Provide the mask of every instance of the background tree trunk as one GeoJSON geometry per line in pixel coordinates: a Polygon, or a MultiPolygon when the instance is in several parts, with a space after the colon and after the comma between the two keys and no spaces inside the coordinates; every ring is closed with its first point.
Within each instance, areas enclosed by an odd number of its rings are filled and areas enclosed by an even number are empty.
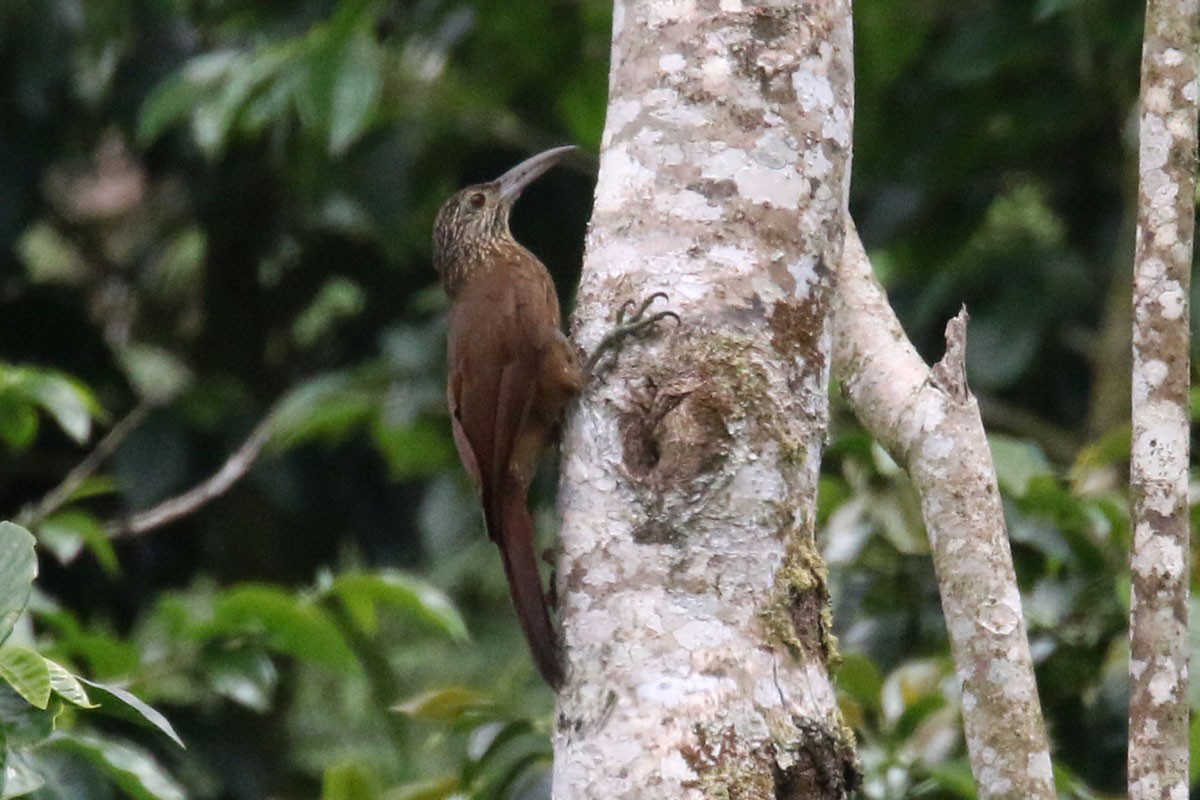
{"type": "Polygon", "coordinates": [[[744,9],[740,0],[657,2],[636,0],[615,6],[609,104],[593,220],[577,310],[578,341],[587,348],[597,343],[621,302],[665,290],[682,323],[630,348],[587,392],[566,432],[560,496],[563,550],[558,579],[570,675],[559,700],[555,745],[555,793],[558,798],[695,797],[700,796],[842,798],[856,779],[851,734],[840,719],[828,670],[834,655],[824,571],[813,541],[818,471],[827,422],[828,312],[845,217],[851,141],[853,73],[849,1],[806,6],[780,1],[744,9]]]}
{"type": "Polygon", "coordinates": [[[862,423],[910,475],[920,497],[943,610],[962,695],[964,735],[978,794],[984,800],[1012,798],[1051,800],[1056,796],[1052,769],[1027,632],[995,470],[978,406],[966,383],[966,312],[962,312],[947,325],[946,355],[930,370],[909,342],[874,275],[856,230],[848,227],[835,304],[834,369],[846,398],[862,423]]]}
{"type": "Polygon", "coordinates": [[[1196,29],[1200,5],[1194,0],[1152,0],[1148,3],[1143,51],[1139,151],[1138,219],[1133,290],[1132,440],[1130,474],[1134,537],[1131,565],[1129,797],[1133,800],[1182,800],[1188,796],[1189,706],[1188,702],[1189,458],[1190,445],[1189,392],[1189,300],[1194,227],[1197,138],[1196,29]]]}

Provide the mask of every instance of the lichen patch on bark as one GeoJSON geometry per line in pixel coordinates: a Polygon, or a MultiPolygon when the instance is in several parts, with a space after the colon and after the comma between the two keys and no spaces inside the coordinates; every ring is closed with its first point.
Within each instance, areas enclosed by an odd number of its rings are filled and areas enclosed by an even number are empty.
{"type": "Polygon", "coordinates": [[[807,661],[817,657],[831,672],[838,663],[837,640],[832,633],[832,620],[827,583],[827,571],[823,560],[817,551],[812,523],[797,519],[791,509],[780,509],[778,514],[781,528],[780,535],[787,544],[787,550],[783,564],[776,572],[771,602],[760,615],[768,640],[778,643],[794,659],[807,661]]]}
{"type": "Polygon", "coordinates": [[[845,738],[842,731],[834,731],[798,718],[793,723],[801,734],[796,745],[785,748],[770,740],[749,742],[732,727],[697,725],[693,728],[693,740],[680,746],[681,757],[696,776],[684,784],[700,790],[703,797],[718,800],[842,800],[860,784],[861,776],[853,751],[853,741],[845,738]]]}

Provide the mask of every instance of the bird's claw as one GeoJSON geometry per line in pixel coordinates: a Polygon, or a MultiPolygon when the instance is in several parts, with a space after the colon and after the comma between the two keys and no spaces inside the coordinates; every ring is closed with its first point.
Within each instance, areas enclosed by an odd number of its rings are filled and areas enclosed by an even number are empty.
{"type": "Polygon", "coordinates": [[[668,310],[654,313],[647,316],[647,312],[656,299],[669,299],[665,292],[659,291],[651,294],[639,304],[633,300],[627,300],[623,302],[616,315],[616,324],[605,335],[587,360],[586,372],[592,375],[599,364],[610,351],[618,352],[626,338],[633,335],[638,335],[648,328],[667,318],[673,319],[677,325],[681,322],[679,315],[673,311],[668,310]]]}
{"type": "Polygon", "coordinates": [[[669,300],[667,292],[659,291],[651,294],[638,305],[631,299],[626,300],[618,311],[616,319],[617,326],[630,325],[636,326],[636,330],[641,330],[642,328],[666,318],[673,318],[678,325],[680,321],[679,316],[673,311],[665,311],[657,313],[648,318],[645,317],[646,312],[656,299],[669,300]],[[627,316],[635,306],[636,310],[631,316],[627,316]]]}

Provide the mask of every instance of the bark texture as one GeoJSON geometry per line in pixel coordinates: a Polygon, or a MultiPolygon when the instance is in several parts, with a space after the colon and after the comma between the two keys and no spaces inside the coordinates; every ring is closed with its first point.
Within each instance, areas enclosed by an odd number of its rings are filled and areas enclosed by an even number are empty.
{"type": "Polygon", "coordinates": [[[1197,0],[1150,0],[1147,10],[1142,69],[1138,210],[1134,286],[1131,488],[1134,528],[1131,609],[1129,796],[1132,800],[1186,800],[1188,793],[1188,672],[1187,619],[1189,540],[1188,470],[1189,466],[1189,293],[1194,227],[1197,118],[1197,0]]]}
{"type": "Polygon", "coordinates": [[[841,722],[829,673],[835,645],[830,634],[825,574],[813,542],[818,467],[826,429],[829,344],[827,318],[846,207],[852,116],[850,0],[804,5],[781,1],[745,5],[739,0],[628,0],[615,5],[609,106],[594,213],[577,307],[577,338],[586,349],[598,342],[622,302],[664,290],[683,321],[629,347],[586,393],[565,435],[560,505],[563,516],[559,590],[568,668],[555,731],[554,789],[556,798],[843,798],[856,780],[851,735],[841,722]]]}
{"type": "Polygon", "coordinates": [[[931,369],[926,366],[905,335],[872,271],[856,231],[848,228],[834,309],[834,370],[859,420],[909,473],[919,493],[962,696],[966,744],[980,798],[1055,799],[1051,765],[1024,620],[994,468],[975,398],[968,390],[965,373],[966,311],[948,323],[946,356],[931,369]]]}

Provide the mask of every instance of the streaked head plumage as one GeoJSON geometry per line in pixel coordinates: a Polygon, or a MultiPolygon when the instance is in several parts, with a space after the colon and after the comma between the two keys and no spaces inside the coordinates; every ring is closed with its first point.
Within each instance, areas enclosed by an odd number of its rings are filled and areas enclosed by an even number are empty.
{"type": "Polygon", "coordinates": [[[439,210],[433,229],[433,263],[447,292],[453,295],[463,280],[485,261],[491,251],[513,241],[508,222],[512,207],[525,188],[576,148],[572,146],[563,146],[544,151],[523,161],[493,181],[469,186],[453,194],[439,210]]]}

